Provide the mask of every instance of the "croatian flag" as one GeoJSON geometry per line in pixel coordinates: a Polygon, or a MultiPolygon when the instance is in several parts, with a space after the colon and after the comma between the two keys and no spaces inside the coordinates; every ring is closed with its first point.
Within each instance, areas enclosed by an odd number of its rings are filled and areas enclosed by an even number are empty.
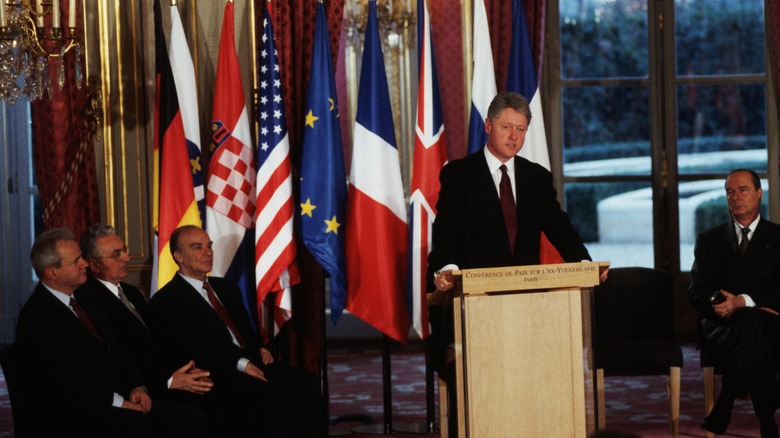
{"type": "Polygon", "coordinates": [[[483,0],[474,0],[473,34],[473,47],[474,61],[472,87],[472,100],[469,124],[468,149],[469,154],[480,151],[487,141],[487,136],[484,123],[487,117],[488,107],[497,93],[491,44],[487,16],[483,0]]]}
{"type": "MultiPolygon", "coordinates": [[[[510,52],[507,80],[507,91],[518,92],[528,99],[533,117],[526,134],[525,141],[519,155],[539,164],[550,170],[550,164],[544,126],[544,121],[541,103],[541,97],[535,72],[533,57],[524,9],[521,0],[513,0],[513,21],[512,44],[510,52]]],[[[565,262],[557,250],[542,233],[540,245],[540,263],[545,264],[565,262]]]]}
{"type": "Polygon", "coordinates": [[[254,214],[255,210],[255,187],[254,154],[251,146],[251,137],[242,81],[234,41],[234,10],[232,1],[225,5],[218,58],[211,125],[211,156],[206,196],[206,228],[212,240],[215,255],[212,275],[227,278],[239,285],[244,303],[252,319],[255,319],[254,281],[252,275],[254,214]]]}
{"type": "Polygon", "coordinates": [[[254,251],[256,286],[256,294],[263,320],[266,315],[263,306],[267,294],[276,292],[273,316],[275,333],[292,316],[291,295],[291,286],[299,283],[300,279],[296,261],[296,244],[293,236],[295,207],[293,195],[292,174],[289,140],[284,106],[280,71],[268,5],[264,13],[263,41],[258,62],[259,86],[259,134],[257,154],[257,203],[256,230],[254,238],[254,251]]]}
{"type": "Polygon", "coordinates": [[[447,154],[436,67],[431,40],[430,21],[425,0],[418,0],[418,58],[419,72],[413,170],[411,182],[409,245],[409,286],[407,290],[407,304],[414,331],[423,339],[427,338],[429,331],[426,292],[427,257],[431,247],[432,226],[436,215],[436,206],[440,185],[438,176],[441,169],[447,161],[447,154]]]}
{"type": "Polygon", "coordinates": [[[370,0],[359,87],[351,169],[348,190],[347,277],[347,292],[346,309],[395,340],[406,344],[409,328],[409,317],[406,306],[407,215],[385,70],[383,62],[377,22],[376,0],[370,0]]]}

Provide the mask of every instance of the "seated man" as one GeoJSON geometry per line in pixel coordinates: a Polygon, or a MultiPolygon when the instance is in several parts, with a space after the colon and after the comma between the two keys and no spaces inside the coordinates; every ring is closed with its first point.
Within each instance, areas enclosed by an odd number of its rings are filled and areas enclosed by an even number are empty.
{"type": "Polygon", "coordinates": [[[759,216],[762,193],[760,178],[753,170],[736,169],[729,174],[724,185],[731,218],[725,223],[703,232],[697,237],[688,298],[700,315],[699,324],[702,342],[712,349],[723,365],[722,389],[711,412],[701,423],[701,427],[716,434],[723,434],[728,426],[735,397],[750,394],[756,415],[760,421],[761,437],[779,437],[774,415],[780,401],[780,386],[777,380],[777,369],[780,335],[780,226],[759,216]]]}
{"type": "Polygon", "coordinates": [[[31,251],[31,261],[40,282],[21,310],[17,324],[17,341],[22,359],[32,377],[39,436],[94,437],[147,437],[156,435],[189,437],[201,435],[206,423],[204,414],[195,408],[151,399],[146,391],[144,379],[122,343],[116,339],[100,306],[88,297],[78,301],[73,296],[75,290],[86,281],[86,264],[71,231],[64,229],[56,229],[42,233],[36,240],[31,251]]]}
{"type": "Polygon", "coordinates": [[[270,352],[261,346],[259,337],[251,326],[237,287],[224,279],[206,276],[212,270],[213,258],[212,243],[206,231],[194,226],[182,226],[173,232],[170,239],[170,249],[179,270],[172,280],[154,295],[149,305],[149,321],[155,340],[159,345],[170,370],[191,359],[210,372],[214,385],[211,392],[223,402],[234,423],[241,429],[240,436],[257,436],[264,433],[274,437],[318,437],[319,399],[319,380],[312,374],[276,363],[270,352]]]}
{"type": "Polygon", "coordinates": [[[89,273],[87,282],[76,290],[74,295],[78,299],[90,298],[101,305],[103,311],[108,315],[112,330],[119,340],[125,344],[149,386],[148,389],[153,396],[194,405],[208,413],[211,423],[212,436],[219,437],[233,434],[229,423],[225,418],[224,410],[219,402],[212,397],[205,396],[211,389],[213,382],[208,378],[209,372],[197,368],[192,360],[187,361],[171,375],[162,373],[152,350],[152,337],[146,319],[148,304],[146,299],[139,289],[123,281],[128,275],[127,267],[130,259],[124,243],[113,227],[103,224],[94,224],[81,234],[80,245],[83,257],[89,263],[89,273]]]}

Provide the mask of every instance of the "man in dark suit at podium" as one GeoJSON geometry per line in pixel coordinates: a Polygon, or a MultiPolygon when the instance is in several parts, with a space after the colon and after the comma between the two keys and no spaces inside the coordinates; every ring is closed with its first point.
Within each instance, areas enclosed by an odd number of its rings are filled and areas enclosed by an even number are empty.
{"type": "Polygon", "coordinates": [[[428,259],[428,290],[447,291],[452,288],[451,270],[463,269],[540,264],[540,240],[543,231],[567,263],[590,260],[590,255],[557,200],[551,173],[543,167],[517,155],[522,148],[531,118],[531,112],[527,100],[517,93],[501,92],[494,98],[489,108],[485,126],[488,137],[486,146],[480,151],[450,163],[441,170],[440,177],[441,186],[437,206],[437,214],[433,227],[433,247],[428,259]]]}
{"type": "MultiPolygon", "coordinates": [[[[542,166],[517,155],[523,146],[531,115],[529,104],[525,97],[516,93],[501,92],[491,102],[484,125],[489,139],[482,150],[448,164],[440,172],[440,189],[437,207],[437,215],[433,225],[432,250],[428,258],[428,282],[430,319],[432,326],[431,342],[434,367],[447,382],[453,395],[454,365],[448,347],[453,341],[453,324],[450,307],[438,305],[448,302],[453,285],[452,270],[540,264],[540,240],[543,232],[567,263],[592,259],[557,199],[551,173],[542,166]]],[[[454,405],[451,401],[450,430],[455,430],[454,405]]],[[[601,275],[603,280],[606,276],[606,269],[601,275]]]]}
{"type": "Polygon", "coordinates": [[[728,426],[735,397],[750,394],[756,415],[760,421],[761,437],[779,437],[774,415],[780,402],[780,385],[777,380],[778,355],[780,351],[780,236],[780,226],[761,217],[760,206],[763,193],[758,175],[750,169],[735,169],[728,175],[725,185],[726,195],[731,218],[727,222],[699,234],[696,241],[688,298],[695,309],[699,311],[701,342],[709,346],[723,365],[722,389],[711,412],[701,423],[701,427],[716,434],[723,434],[728,426]]]}

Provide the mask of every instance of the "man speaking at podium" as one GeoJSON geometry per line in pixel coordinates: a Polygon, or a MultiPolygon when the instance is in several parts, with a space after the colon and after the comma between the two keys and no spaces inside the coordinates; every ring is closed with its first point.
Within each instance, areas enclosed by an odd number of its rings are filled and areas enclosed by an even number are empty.
{"type": "Polygon", "coordinates": [[[440,177],[441,186],[437,206],[437,215],[433,227],[433,247],[428,259],[429,291],[446,292],[453,287],[451,273],[452,269],[465,269],[540,264],[540,239],[543,232],[567,263],[592,259],[557,200],[551,173],[542,166],[517,155],[522,148],[531,117],[528,101],[520,94],[504,91],[495,97],[489,107],[485,127],[488,138],[486,145],[481,151],[450,163],[441,170],[440,177]]]}
{"type": "MultiPolygon", "coordinates": [[[[520,93],[502,92],[495,97],[489,107],[485,127],[488,138],[486,145],[482,150],[448,164],[442,169],[439,177],[441,186],[437,206],[437,215],[433,225],[432,250],[428,259],[428,277],[429,305],[447,302],[453,285],[452,270],[466,269],[540,264],[540,239],[543,232],[567,263],[592,259],[566,214],[558,203],[551,173],[542,166],[517,155],[522,148],[531,117],[528,101],[520,93]]],[[[450,385],[453,381],[454,368],[452,358],[445,359],[447,348],[453,341],[453,325],[451,310],[431,305],[430,318],[433,327],[431,338],[435,369],[450,385]]],[[[605,270],[601,275],[602,281],[606,276],[605,270]]],[[[450,421],[455,411],[451,408],[450,421]]]]}

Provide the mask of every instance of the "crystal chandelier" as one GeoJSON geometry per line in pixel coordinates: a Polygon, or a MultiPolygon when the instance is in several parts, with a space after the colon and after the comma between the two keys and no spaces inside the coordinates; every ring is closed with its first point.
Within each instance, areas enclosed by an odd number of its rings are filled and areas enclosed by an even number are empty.
{"type": "MultiPolygon", "coordinates": [[[[394,46],[399,34],[406,28],[414,25],[413,3],[416,4],[416,0],[396,0],[394,5],[393,0],[377,0],[378,23],[381,34],[387,36],[382,41],[384,49],[394,46]]],[[[362,40],[362,35],[365,29],[368,13],[368,6],[369,0],[346,0],[344,22],[346,27],[348,42],[352,44],[359,44],[362,40]]]]}
{"type": "Polygon", "coordinates": [[[83,82],[81,60],[84,46],[80,43],[81,37],[76,35],[77,11],[76,7],[79,0],[63,0],[67,5],[67,15],[63,16],[60,0],[0,0],[0,98],[9,104],[14,104],[20,93],[31,102],[43,97],[45,92],[51,97],[53,88],[50,70],[50,63],[56,67],[56,83],[61,91],[65,81],[65,68],[63,60],[66,53],[75,50],[75,73],[76,85],[80,88],[83,82]],[[24,85],[20,90],[19,77],[24,77],[24,85]],[[67,19],[67,28],[62,28],[63,18],[67,19]]]}

